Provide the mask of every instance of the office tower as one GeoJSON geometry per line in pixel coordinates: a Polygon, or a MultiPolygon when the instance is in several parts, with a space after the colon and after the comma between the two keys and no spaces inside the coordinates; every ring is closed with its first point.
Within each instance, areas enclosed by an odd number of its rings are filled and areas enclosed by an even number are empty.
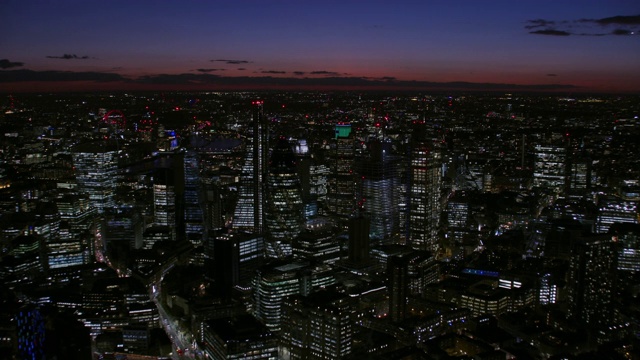
{"type": "Polygon", "coordinates": [[[640,224],[619,223],[611,225],[609,232],[618,249],[617,262],[617,269],[621,271],[633,272],[636,273],[640,272],[640,224]]]}
{"type": "Polygon", "coordinates": [[[241,173],[237,204],[234,212],[233,229],[260,234],[264,232],[264,190],[265,186],[269,146],[268,142],[269,134],[267,123],[264,118],[263,111],[263,101],[253,101],[252,106],[253,114],[252,125],[249,133],[246,137],[247,141],[245,148],[245,160],[241,173]]]}
{"type": "Polygon", "coordinates": [[[286,298],[283,307],[283,314],[281,344],[292,360],[297,359],[340,359],[350,354],[352,350],[354,314],[350,304],[349,296],[339,293],[334,290],[323,290],[314,293],[310,296],[293,295],[286,298]]]}
{"type": "Polygon", "coordinates": [[[591,158],[585,155],[579,155],[577,154],[573,156],[569,165],[569,189],[574,192],[577,191],[584,191],[590,189],[593,175],[592,162],[591,158]]]}
{"type": "Polygon", "coordinates": [[[412,295],[420,297],[424,294],[425,290],[429,284],[437,283],[440,279],[440,269],[439,264],[432,252],[426,251],[412,251],[405,255],[408,260],[408,292],[412,295]]]}
{"type": "Polygon", "coordinates": [[[184,194],[185,190],[184,167],[184,153],[179,150],[169,155],[169,167],[163,167],[155,169],[153,176],[153,196],[154,226],[161,227],[165,227],[171,230],[171,240],[183,240],[185,237],[185,205],[184,194]]]}
{"type": "Polygon", "coordinates": [[[358,216],[350,218],[348,223],[349,233],[349,244],[348,261],[350,265],[359,267],[369,265],[370,261],[370,253],[369,255],[370,247],[370,219],[365,214],[359,214],[358,216]]]}
{"type": "Polygon", "coordinates": [[[582,239],[576,245],[573,251],[568,274],[568,281],[569,317],[577,321],[592,331],[600,331],[614,324],[615,320],[614,298],[616,294],[616,273],[617,260],[616,245],[609,235],[593,235],[582,239]]]}
{"type": "Polygon", "coordinates": [[[144,223],[141,215],[138,209],[133,206],[120,205],[113,208],[106,212],[105,221],[105,235],[107,247],[111,244],[116,243],[126,243],[129,249],[140,249],[143,245],[143,239],[144,223]]]}
{"type": "Polygon", "coordinates": [[[297,294],[306,294],[319,287],[332,285],[336,282],[331,267],[324,265],[313,266],[306,262],[278,262],[266,265],[257,271],[253,281],[253,301],[254,305],[253,314],[272,331],[279,332],[281,327],[282,305],[285,298],[290,295],[297,294]]]}
{"type": "Polygon", "coordinates": [[[398,168],[399,158],[391,155],[390,143],[375,141],[368,143],[367,154],[358,160],[359,186],[359,201],[364,209],[370,216],[370,236],[373,241],[380,242],[388,242],[399,233],[400,226],[399,222],[400,182],[398,168]]]}
{"type": "Polygon", "coordinates": [[[224,227],[223,204],[221,185],[216,181],[208,181],[203,184],[204,190],[204,229],[207,234],[211,232],[224,227]]]}
{"type": "Polygon", "coordinates": [[[327,209],[329,213],[344,222],[351,215],[355,208],[355,181],[353,168],[355,153],[355,145],[351,130],[351,124],[338,124],[335,128],[335,137],[332,142],[328,157],[329,167],[331,172],[328,183],[327,202],[327,209]]]}
{"type": "Polygon", "coordinates": [[[6,282],[18,282],[22,285],[30,283],[36,279],[43,277],[44,273],[47,268],[47,257],[44,248],[44,239],[40,236],[36,234],[20,235],[14,238],[10,241],[9,246],[4,248],[5,252],[0,263],[4,277],[6,282]]]}
{"type": "Polygon", "coordinates": [[[608,233],[611,226],[615,223],[626,223],[637,224],[639,220],[638,217],[638,204],[636,201],[628,200],[612,195],[602,195],[598,197],[597,206],[596,233],[603,234],[608,233]]]}
{"type": "Polygon", "coordinates": [[[534,186],[560,192],[564,191],[567,176],[566,159],[567,161],[566,147],[557,145],[545,145],[537,144],[535,148],[534,179],[534,186]]]}
{"type": "Polygon", "coordinates": [[[327,179],[330,173],[330,168],[323,164],[315,164],[313,159],[309,156],[305,156],[300,159],[298,167],[298,173],[300,177],[300,182],[302,190],[302,195],[304,207],[304,215],[306,220],[313,218],[319,214],[327,212],[320,207],[326,203],[327,185],[327,179]]]}
{"type": "Polygon", "coordinates": [[[204,339],[205,346],[204,351],[208,359],[259,359],[278,360],[278,348],[276,336],[266,327],[250,315],[241,315],[236,317],[207,320],[204,325],[204,339]]]}
{"type": "Polygon", "coordinates": [[[118,159],[120,152],[116,143],[108,141],[100,141],[89,143],[81,144],[72,149],[73,164],[76,170],[76,179],[78,183],[78,187],[81,192],[87,193],[92,204],[96,207],[99,214],[104,213],[106,207],[113,207],[118,170],[118,159]]]}
{"type": "Polygon", "coordinates": [[[324,218],[316,218],[307,222],[305,228],[293,242],[293,254],[295,258],[305,259],[309,260],[313,259],[323,264],[332,264],[336,262],[340,259],[340,245],[336,238],[337,236],[334,223],[324,218]]]}
{"type": "Polygon", "coordinates": [[[457,191],[449,200],[446,206],[446,231],[445,236],[449,245],[454,251],[454,256],[466,256],[470,247],[475,249],[477,245],[477,241],[470,242],[471,222],[470,199],[464,191],[457,191]]]}
{"type": "Polygon", "coordinates": [[[240,266],[239,256],[240,250],[237,238],[223,234],[215,238],[214,243],[214,271],[215,287],[221,297],[226,299],[231,298],[233,289],[239,282],[239,264],[240,266]]]}
{"type": "Polygon", "coordinates": [[[291,244],[301,231],[304,221],[301,188],[296,169],[296,159],[288,141],[281,137],[274,147],[269,164],[269,175],[267,179],[267,197],[265,217],[265,222],[267,229],[267,239],[266,248],[268,258],[283,258],[292,254],[291,244]]]}
{"type": "Polygon", "coordinates": [[[184,165],[185,185],[184,196],[185,200],[184,213],[186,238],[195,245],[199,245],[203,242],[204,227],[203,222],[204,218],[201,204],[200,189],[201,183],[199,173],[199,156],[195,151],[189,150],[185,152],[184,165]]]}
{"type": "Polygon", "coordinates": [[[256,271],[263,263],[264,255],[264,238],[260,235],[248,233],[226,233],[221,230],[210,233],[205,248],[205,264],[207,273],[206,276],[225,286],[222,290],[222,294],[229,294],[231,288],[237,285],[244,287],[250,286],[256,271]]]}
{"type": "Polygon", "coordinates": [[[322,204],[326,203],[327,196],[328,190],[328,179],[331,173],[331,169],[327,166],[323,164],[311,164],[309,170],[309,174],[310,178],[309,183],[309,189],[310,195],[315,197],[318,203],[322,204]]]}
{"type": "Polygon", "coordinates": [[[387,269],[389,301],[389,315],[391,320],[395,322],[403,320],[407,314],[407,303],[409,275],[408,273],[409,265],[409,258],[403,254],[397,255],[388,258],[387,269]]]}
{"type": "Polygon", "coordinates": [[[558,287],[551,275],[552,274],[546,273],[539,278],[539,293],[538,300],[539,304],[544,305],[555,304],[557,300],[558,294],[558,287]]]}
{"type": "Polygon", "coordinates": [[[17,355],[19,359],[43,359],[45,351],[45,321],[38,308],[33,305],[26,305],[19,310],[15,319],[17,327],[17,332],[18,350],[17,355]]]}
{"type": "Polygon", "coordinates": [[[159,169],[154,173],[153,180],[153,202],[154,226],[162,227],[166,227],[172,230],[172,239],[175,239],[176,215],[176,206],[175,181],[173,172],[168,169],[159,169]]]}
{"type": "Polygon", "coordinates": [[[416,131],[413,135],[409,160],[410,178],[409,205],[409,227],[408,242],[415,249],[436,251],[438,247],[438,235],[441,206],[440,201],[440,188],[442,169],[442,162],[440,150],[435,146],[435,142],[430,140],[420,131],[416,131]]]}

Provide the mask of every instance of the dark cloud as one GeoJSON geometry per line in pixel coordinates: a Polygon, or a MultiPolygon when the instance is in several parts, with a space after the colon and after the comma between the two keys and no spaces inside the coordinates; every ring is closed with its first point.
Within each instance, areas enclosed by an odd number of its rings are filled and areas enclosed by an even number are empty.
{"type": "Polygon", "coordinates": [[[546,74],[546,76],[553,77],[555,77],[559,75],[552,73],[548,73],[550,74],[546,74]]]}
{"type": "Polygon", "coordinates": [[[63,81],[89,81],[102,82],[125,81],[129,80],[120,75],[115,73],[97,72],[82,72],[60,71],[44,71],[22,70],[13,70],[0,72],[0,82],[13,82],[36,81],[50,82],[63,81]]]}
{"type": "Polygon", "coordinates": [[[315,75],[328,75],[335,76],[342,75],[336,72],[322,70],[320,71],[311,71],[310,74],[315,75]]]}
{"type": "Polygon", "coordinates": [[[542,19],[533,19],[535,20],[530,20],[526,21],[527,25],[525,25],[526,30],[527,29],[546,28],[547,28],[555,25],[555,21],[553,21],[542,19]]]}
{"type": "Polygon", "coordinates": [[[531,34],[558,36],[567,36],[571,35],[586,36],[592,36],[597,37],[611,35],[634,35],[634,30],[619,28],[609,32],[602,33],[602,27],[613,25],[625,25],[627,26],[640,25],[640,15],[635,15],[631,16],[617,16],[595,19],[588,19],[586,18],[574,20],[567,20],[557,21],[542,19],[527,20],[524,27],[531,34]]]}
{"type": "Polygon", "coordinates": [[[241,64],[247,64],[252,62],[247,60],[242,60],[224,59],[217,59],[213,60],[209,60],[212,62],[222,62],[228,64],[232,64],[236,65],[241,64]]]}
{"type": "Polygon", "coordinates": [[[79,59],[81,60],[90,59],[90,57],[86,55],[84,56],[78,56],[75,54],[64,54],[61,56],[46,56],[46,58],[57,59],[71,60],[72,59],[79,59]]]}
{"type": "Polygon", "coordinates": [[[237,68],[237,70],[243,71],[247,69],[245,68],[237,68]]]}
{"type": "Polygon", "coordinates": [[[566,31],[553,29],[545,29],[543,30],[530,31],[529,33],[532,34],[544,35],[557,36],[567,36],[571,35],[571,33],[566,31]]]}
{"type": "Polygon", "coordinates": [[[616,29],[611,32],[612,35],[632,35],[635,33],[631,31],[626,29],[616,29]]]}
{"type": "Polygon", "coordinates": [[[293,74],[299,76],[301,76],[305,74],[305,72],[301,71],[293,71],[293,74]]]}
{"type": "Polygon", "coordinates": [[[264,74],[286,74],[286,71],[269,70],[264,70],[260,72],[264,74]]]}
{"type": "Polygon", "coordinates": [[[16,67],[20,67],[24,65],[24,63],[22,62],[13,62],[7,59],[0,59],[0,69],[7,69],[16,67]]]}
{"type": "Polygon", "coordinates": [[[608,35],[610,34],[604,33],[581,33],[577,34],[574,35],[583,36],[599,37],[608,35]]]}
{"type": "Polygon", "coordinates": [[[610,25],[614,24],[619,25],[640,25],[640,15],[635,15],[633,16],[616,16],[598,19],[590,20],[601,25],[610,25]]]}
{"type": "Polygon", "coordinates": [[[225,69],[217,68],[198,68],[200,69],[196,69],[195,71],[203,73],[206,73],[218,71],[225,71],[225,69]]]}

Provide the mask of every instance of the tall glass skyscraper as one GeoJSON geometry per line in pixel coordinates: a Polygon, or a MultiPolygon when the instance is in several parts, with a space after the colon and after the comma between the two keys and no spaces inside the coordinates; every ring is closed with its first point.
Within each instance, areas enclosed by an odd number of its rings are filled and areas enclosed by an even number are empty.
{"type": "Polygon", "coordinates": [[[393,236],[398,234],[400,228],[399,219],[400,187],[400,179],[397,165],[399,158],[391,156],[390,149],[384,146],[388,144],[375,141],[369,144],[369,154],[359,162],[360,187],[359,196],[362,206],[370,218],[370,238],[376,241],[389,241],[393,236]]]}
{"type": "Polygon", "coordinates": [[[85,192],[89,195],[90,200],[97,209],[98,213],[103,214],[105,207],[113,207],[116,185],[116,181],[118,166],[118,156],[120,152],[117,147],[115,142],[107,141],[100,141],[78,145],[72,151],[73,163],[76,170],[76,179],[78,183],[80,191],[85,192]]]}
{"type": "Polygon", "coordinates": [[[245,163],[242,168],[238,197],[238,201],[234,212],[233,227],[235,229],[249,232],[260,233],[264,233],[264,181],[266,177],[266,162],[269,148],[268,143],[269,134],[267,125],[264,119],[263,110],[263,101],[253,101],[253,115],[251,131],[247,136],[245,163]]]}
{"type": "Polygon", "coordinates": [[[414,139],[410,156],[410,172],[409,215],[409,232],[408,239],[411,246],[416,249],[436,251],[438,247],[438,231],[441,206],[440,201],[440,186],[442,170],[442,159],[440,151],[431,142],[424,139],[414,139]]]}
{"type": "Polygon", "coordinates": [[[199,157],[197,153],[193,151],[186,151],[184,162],[185,186],[185,206],[184,211],[186,238],[191,241],[194,245],[198,245],[202,243],[203,239],[204,228],[203,219],[204,221],[203,209],[201,205],[201,185],[199,175],[199,157]]]}
{"type": "Polygon", "coordinates": [[[331,171],[327,196],[327,206],[329,213],[345,221],[355,209],[355,185],[353,167],[355,152],[354,138],[351,135],[351,124],[340,124],[335,126],[335,138],[330,151],[329,158],[330,163],[329,167],[331,171]]]}
{"type": "Polygon", "coordinates": [[[267,197],[265,217],[268,233],[267,240],[267,256],[281,258],[292,254],[291,242],[301,233],[304,222],[301,188],[296,169],[296,158],[288,141],[281,137],[274,147],[269,166],[269,175],[267,179],[267,197]]]}

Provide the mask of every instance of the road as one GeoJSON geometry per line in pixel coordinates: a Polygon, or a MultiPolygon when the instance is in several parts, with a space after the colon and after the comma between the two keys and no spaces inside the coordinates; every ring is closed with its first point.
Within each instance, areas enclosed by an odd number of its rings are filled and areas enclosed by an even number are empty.
{"type": "Polygon", "coordinates": [[[157,307],[161,324],[167,334],[171,340],[173,349],[172,356],[173,360],[200,359],[204,359],[203,352],[200,350],[191,333],[186,333],[180,330],[178,324],[178,319],[176,319],[166,311],[159,298],[161,291],[161,284],[165,274],[171,269],[167,268],[163,273],[158,280],[153,283],[151,287],[151,298],[157,307]]]}

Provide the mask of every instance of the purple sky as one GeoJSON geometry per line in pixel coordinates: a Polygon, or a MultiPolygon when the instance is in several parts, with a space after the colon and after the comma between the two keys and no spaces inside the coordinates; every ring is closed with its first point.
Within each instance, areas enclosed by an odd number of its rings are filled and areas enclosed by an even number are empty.
{"type": "Polygon", "coordinates": [[[564,0],[368,1],[279,1],[275,0],[245,1],[60,0],[52,1],[4,0],[0,17],[0,91],[152,89],[283,88],[399,88],[436,89],[440,88],[550,90],[567,92],[594,91],[611,92],[640,90],[640,0],[564,0]]]}

